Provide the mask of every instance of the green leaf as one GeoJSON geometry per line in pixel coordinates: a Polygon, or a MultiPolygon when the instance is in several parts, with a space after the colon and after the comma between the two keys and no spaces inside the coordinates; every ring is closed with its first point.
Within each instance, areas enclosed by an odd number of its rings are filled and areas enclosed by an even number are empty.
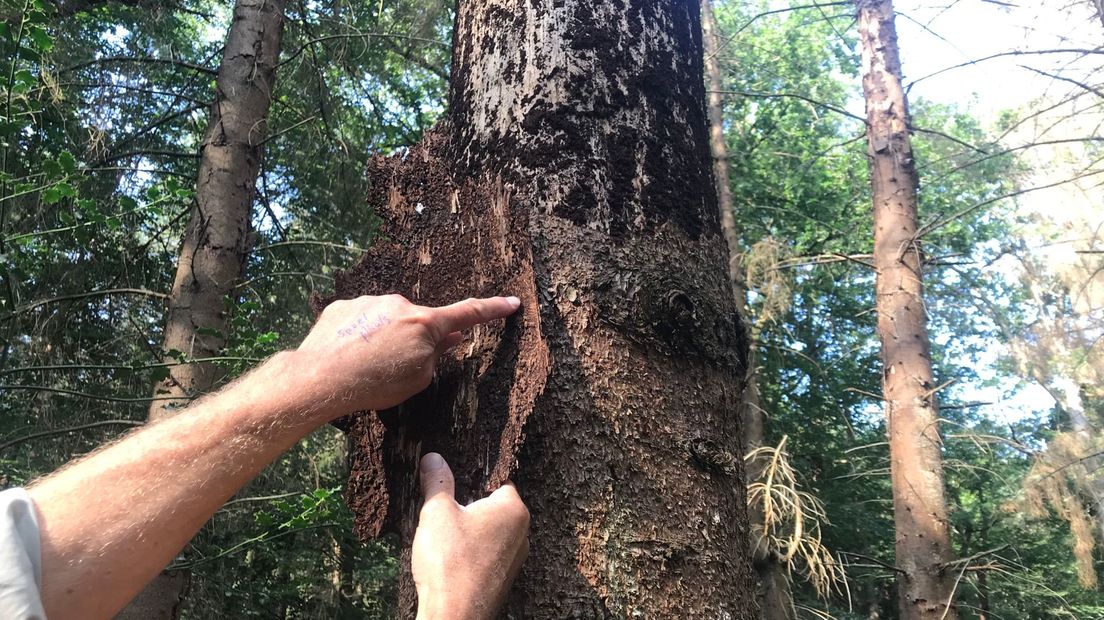
{"type": "Polygon", "coordinates": [[[161,197],[161,193],[160,189],[156,186],[150,186],[146,191],[146,195],[147,199],[151,200],[156,200],[161,197]]]}
{"type": "Polygon", "coordinates": [[[12,92],[20,94],[27,92],[32,87],[37,84],[37,80],[31,72],[25,69],[14,72],[13,81],[12,92]]]}
{"type": "Polygon", "coordinates": [[[41,51],[46,52],[50,51],[53,48],[54,44],[52,37],[40,26],[32,26],[28,33],[31,39],[34,43],[41,51]]]}
{"type": "Polygon", "coordinates": [[[65,181],[62,181],[55,185],[57,189],[63,197],[75,197],[77,194],[76,189],[72,185],[65,181]]]}
{"type": "Polygon", "coordinates": [[[55,178],[62,175],[62,167],[54,160],[50,159],[43,160],[43,172],[48,176],[46,177],[55,178]]]}
{"type": "Polygon", "coordinates": [[[76,168],[76,160],[72,153],[68,151],[62,151],[57,159],[58,164],[65,172],[70,174],[75,172],[76,168]]]}
{"type": "Polygon", "coordinates": [[[133,210],[138,208],[138,202],[131,197],[123,195],[119,199],[119,203],[122,208],[126,210],[133,210]]]}
{"type": "Polygon", "coordinates": [[[33,48],[26,46],[21,46],[18,51],[17,56],[21,59],[36,63],[40,62],[42,58],[41,54],[33,48]]]}
{"type": "Polygon", "coordinates": [[[221,331],[213,328],[203,327],[196,330],[197,335],[217,337],[220,338],[224,337],[221,331]]]}
{"type": "Polygon", "coordinates": [[[57,185],[46,188],[42,191],[41,196],[42,202],[48,205],[55,204],[61,200],[62,194],[57,185]]]}

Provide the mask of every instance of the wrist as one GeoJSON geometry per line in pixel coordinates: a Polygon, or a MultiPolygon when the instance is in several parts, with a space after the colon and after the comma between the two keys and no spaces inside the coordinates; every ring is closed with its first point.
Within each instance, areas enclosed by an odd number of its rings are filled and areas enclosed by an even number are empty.
{"type": "Polygon", "coordinates": [[[286,421],[301,421],[312,426],[319,426],[333,419],[326,410],[328,400],[319,388],[321,384],[315,375],[315,365],[301,352],[294,350],[284,350],[268,358],[258,369],[255,383],[262,391],[254,397],[264,403],[264,410],[274,412],[286,421]]]}

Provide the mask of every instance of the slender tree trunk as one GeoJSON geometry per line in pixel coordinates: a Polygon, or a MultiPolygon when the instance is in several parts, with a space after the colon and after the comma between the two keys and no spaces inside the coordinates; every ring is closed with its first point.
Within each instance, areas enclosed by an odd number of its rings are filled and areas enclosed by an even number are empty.
{"type": "MultiPolygon", "coordinates": [[[[702,23],[706,72],[709,87],[707,108],[710,127],[710,142],[722,232],[730,255],[728,267],[729,280],[737,308],[742,316],[747,317],[747,292],[738,259],[741,248],[736,228],[728,172],[728,154],[724,131],[723,96],[724,86],[718,57],[722,40],[712,11],[711,0],[701,0],[702,23]]],[[[752,506],[748,514],[753,533],[750,541],[753,565],[758,577],[761,618],[765,620],[792,620],[796,614],[792,598],[789,578],[783,565],[761,537],[754,533],[762,530],[764,516],[752,506]]],[[[751,329],[751,349],[741,408],[745,454],[764,445],[764,419],[757,382],[757,366],[754,353],[755,330],[751,329]]],[[[759,462],[753,461],[747,464],[746,476],[749,483],[759,478],[762,468],[759,462]]]]}
{"type": "MultiPolygon", "coordinates": [[[[345,423],[355,438],[348,494],[362,537],[394,526],[409,544],[420,502],[413,472],[420,452],[437,449],[453,464],[460,501],[471,500],[513,476],[533,515],[530,557],[506,606],[508,618],[756,618],[747,544],[748,529],[740,453],[739,384],[745,373],[747,347],[723,268],[729,258],[721,234],[709,161],[698,0],[595,2],[591,0],[472,0],[458,4],[448,120],[402,157],[380,158],[372,163],[373,204],[380,205],[389,244],[378,243],[354,270],[337,278],[338,297],[399,291],[419,303],[438,304],[473,295],[512,293],[523,299],[523,311],[503,324],[480,327],[441,367],[434,388],[404,405],[404,411],[354,417],[345,423]]],[[[413,617],[415,600],[408,573],[401,582],[401,617],[413,617]]]]}
{"type": "MultiPolygon", "coordinates": [[[[251,208],[259,169],[284,21],[284,0],[237,0],[220,65],[208,129],[201,144],[196,196],[185,235],[170,298],[163,345],[167,360],[183,361],[216,356],[225,344],[228,325],[226,300],[241,278],[249,244],[251,208]]],[[[209,362],[171,366],[169,376],[155,385],[154,397],[173,396],[171,400],[153,400],[148,414],[151,421],[170,414],[212,387],[221,375],[217,367],[209,362]]],[[[187,587],[187,574],[179,572],[159,575],[118,617],[123,618],[175,618],[187,587]]]]}
{"type": "Polygon", "coordinates": [[[874,246],[878,324],[883,360],[883,388],[887,411],[896,534],[896,565],[902,572],[897,579],[901,619],[954,619],[956,615],[952,600],[954,575],[943,569],[952,556],[944,486],[938,416],[922,288],[921,251],[917,233],[917,175],[910,143],[907,101],[902,86],[892,0],[858,0],[858,15],[866,104],[874,221],[874,246]]]}
{"type": "Polygon", "coordinates": [[[978,620],[992,620],[991,612],[990,591],[988,583],[988,570],[982,570],[978,572],[976,580],[979,599],[978,620]]]}
{"type": "MultiPolygon", "coordinates": [[[[237,0],[218,75],[208,129],[201,144],[195,203],[188,223],[171,293],[163,346],[167,358],[179,361],[216,356],[225,345],[228,328],[227,298],[239,282],[249,248],[251,211],[262,154],[262,148],[283,28],[284,0],[237,0]],[[177,355],[168,352],[182,352],[184,360],[176,360],[177,355]]],[[[149,416],[153,420],[186,405],[191,399],[210,389],[221,376],[214,363],[192,363],[172,367],[169,376],[157,384],[154,395],[178,398],[152,401],[149,416]]]]}

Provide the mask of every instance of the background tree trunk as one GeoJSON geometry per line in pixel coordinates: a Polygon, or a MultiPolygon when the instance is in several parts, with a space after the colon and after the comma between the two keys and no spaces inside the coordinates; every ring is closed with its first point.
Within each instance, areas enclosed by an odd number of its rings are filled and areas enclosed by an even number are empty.
{"type": "Polygon", "coordinates": [[[902,85],[893,6],[890,0],[858,0],[858,9],[874,218],[874,258],[877,271],[876,301],[883,362],[883,389],[887,412],[896,535],[896,558],[900,615],[902,619],[952,619],[957,616],[952,602],[954,575],[943,569],[952,558],[936,401],[925,308],[922,293],[921,250],[917,232],[917,196],[918,180],[910,142],[907,100],[902,85]]]}
{"type": "MultiPolygon", "coordinates": [[[[226,300],[241,278],[249,246],[251,212],[283,30],[285,0],[237,0],[217,77],[215,98],[211,109],[209,125],[201,146],[195,199],[183,242],[170,299],[163,346],[167,360],[183,361],[216,356],[225,345],[228,323],[226,300]],[[183,354],[183,359],[177,359],[174,350],[183,354]]],[[[170,367],[169,375],[155,385],[154,397],[171,396],[180,398],[151,401],[149,420],[169,415],[212,387],[221,375],[217,365],[206,362],[170,367]]],[[[187,573],[162,573],[117,617],[139,619],[175,618],[187,589],[187,573]]]]}
{"type": "MultiPolygon", "coordinates": [[[[736,229],[728,171],[728,155],[724,132],[723,83],[719,57],[722,41],[712,10],[711,0],[701,0],[702,22],[706,73],[709,87],[707,108],[710,127],[710,142],[722,232],[729,251],[728,275],[736,306],[742,316],[748,318],[746,287],[738,258],[741,252],[739,237],[736,229]]],[[[791,620],[797,615],[793,603],[789,577],[779,559],[754,532],[762,530],[763,514],[753,507],[748,511],[753,533],[750,539],[752,560],[758,579],[761,616],[764,620],[791,620]]],[[[740,414],[743,425],[744,455],[762,446],[764,441],[764,419],[757,382],[754,346],[751,346],[740,414]]],[[[746,462],[748,483],[759,478],[762,467],[758,460],[746,462]]],[[[749,331],[751,345],[756,341],[756,331],[753,326],[749,331]]]]}
{"type": "MultiPolygon", "coordinates": [[[[216,91],[208,128],[200,148],[200,158],[195,199],[183,243],[170,298],[163,345],[167,360],[181,361],[216,356],[225,345],[228,328],[227,298],[240,280],[249,247],[250,217],[262,155],[262,148],[282,34],[284,0],[240,0],[236,3],[217,79],[216,91]],[[182,352],[185,360],[177,360],[173,351],[182,352]]],[[[179,398],[152,401],[149,414],[151,420],[172,412],[212,387],[221,374],[216,364],[207,362],[172,366],[168,377],[156,384],[155,396],[171,396],[179,398]]]]}
{"type": "MultiPolygon", "coordinates": [[[[454,467],[460,501],[469,501],[513,476],[533,515],[531,554],[506,607],[508,617],[755,618],[756,612],[747,549],[748,530],[740,453],[739,384],[746,370],[746,344],[723,268],[727,261],[709,163],[698,1],[599,3],[582,0],[499,0],[460,2],[457,15],[448,119],[410,152],[373,163],[373,204],[381,206],[384,234],[400,243],[378,243],[353,270],[336,278],[339,298],[399,291],[419,303],[438,304],[473,295],[512,293],[523,299],[523,311],[503,324],[477,328],[453,358],[444,361],[433,389],[404,405],[402,427],[395,412],[355,417],[344,422],[356,439],[348,492],[362,537],[396,526],[408,545],[420,504],[414,471],[420,453],[439,450],[454,467]]],[[[414,617],[415,595],[407,572],[401,585],[401,616],[414,617]]]]}

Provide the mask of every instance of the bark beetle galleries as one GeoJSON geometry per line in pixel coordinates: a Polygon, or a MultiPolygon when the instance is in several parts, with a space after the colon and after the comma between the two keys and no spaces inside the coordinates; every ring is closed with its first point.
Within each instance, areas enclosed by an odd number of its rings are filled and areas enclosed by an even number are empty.
{"type": "MultiPolygon", "coordinates": [[[[355,440],[348,493],[362,537],[393,528],[409,540],[419,509],[414,470],[419,454],[429,449],[441,451],[454,467],[460,500],[473,499],[513,476],[533,515],[530,558],[507,606],[509,617],[751,618],[756,615],[747,549],[747,521],[740,458],[706,469],[686,446],[709,445],[716,454],[740,454],[738,406],[747,348],[725,276],[727,251],[720,235],[707,141],[698,7],[695,1],[488,0],[459,3],[449,117],[407,154],[373,161],[371,203],[379,209],[388,243],[376,244],[357,266],[337,279],[337,298],[397,291],[422,304],[443,304],[466,296],[511,293],[523,299],[523,312],[502,324],[477,328],[456,355],[444,362],[434,387],[396,411],[357,416],[344,422],[355,440]]],[[[401,585],[402,615],[413,618],[415,600],[408,574],[401,585]]]]}

